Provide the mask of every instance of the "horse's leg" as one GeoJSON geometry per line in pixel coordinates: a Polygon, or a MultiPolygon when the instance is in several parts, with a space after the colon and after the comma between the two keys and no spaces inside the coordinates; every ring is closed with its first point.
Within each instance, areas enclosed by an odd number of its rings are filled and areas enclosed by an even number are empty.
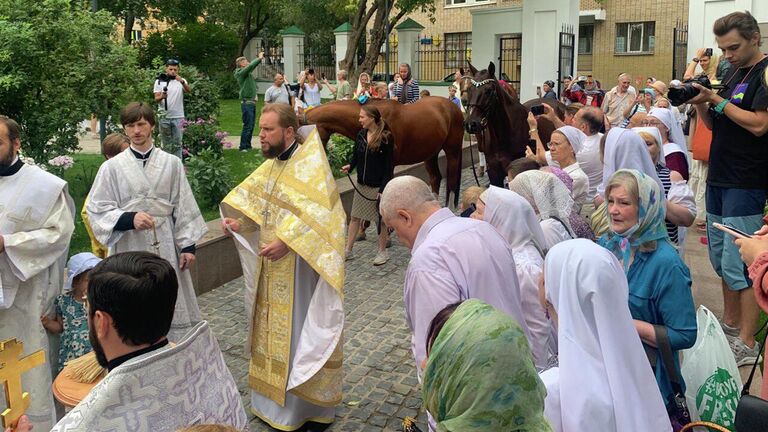
{"type": "Polygon", "coordinates": [[[494,158],[494,161],[488,163],[487,170],[488,168],[488,175],[491,185],[504,188],[503,184],[504,178],[506,174],[502,168],[499,160],[494,158]]]}
{"type": "Polygon", "coordinates": [[[439,167],[438,160],[439,153],[427,159],[424,163],[424,165],[428,174],[430,178],[430,185],[433,192],[438,197],[441,182],[442,178],[439,167]]]}
{"type": "Polygon", "coordinates": [[[458,208],[460,193],[461,175],[462,169],[463,141],[464,133],[463,129],[459,128],[452,132],[443,148],[446,155],[446,165],[447,169],[446,178],[446,206],[448,205],[450,193],[453,192],[454,196],[454,208],[458,208]]]}

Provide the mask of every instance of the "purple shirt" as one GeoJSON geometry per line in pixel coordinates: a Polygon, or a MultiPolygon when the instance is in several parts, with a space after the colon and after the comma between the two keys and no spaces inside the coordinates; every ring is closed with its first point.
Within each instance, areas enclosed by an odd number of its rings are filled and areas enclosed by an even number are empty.
{"type": "Polygon", "coordinates": [[[412,350],[420,376],[422,360],[426,357],[426,340],[431,322],[438,312],[448,305],[472,298],[477,298],[512,316],[521,326],[528,337],[529,333],[522,314],[518,280],[512,251],[503,237],[488,223],[472,219],[456,217],[449,209],[443,208],[430,216],[420,228],[412,249],[412,255],[405,278],[404,295],[407,322],[412,332],[412,350]]]}

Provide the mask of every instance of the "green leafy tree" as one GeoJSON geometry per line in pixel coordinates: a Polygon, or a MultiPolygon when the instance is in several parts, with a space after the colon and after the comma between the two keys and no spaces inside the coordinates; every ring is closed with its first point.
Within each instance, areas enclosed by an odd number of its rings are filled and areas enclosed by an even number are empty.
{"type": "Polygon", "coordinates": [[[400,20],[410,13],[418,11],[430,14],[430,20],[434,22],[435,0],[389,0],[389,11],[386,10],[386,0],[347,0],[345,8],[352,11],[352,32],[343,63],[346,70],[352,71],[351,75],[355,77],[362,71],[373,71],[377,63],[382,46],[400,20]],[[358,47],[364,43],[366,34],[369,24],[371,24],[371,37],[361,62],[356,63],[358,47]],[[387,19],[390,23],[387,31],[387,19]]]}
{"type": "Polygon", "coordinates": [[[106,10],[116,17],[121,19],[123,26],[123,39],[127,45],[133,42],[132,32],[135,22],[151,18],[162,20],[172,23],[183,23],[196,21],[206,9],[209,4],[208,0],[98,0],[99,10],[106,10]]]}
{"type": "Polygon", "coordinates": [[[113,41],[114,18],[106,13],[91,13],[81,8],[72,7],[68,0],[44,0],[31,2],[24,0],[0,0],[0,112],[18,120],[23,130],[24,153],[41,163],[54,157],[74,151],[78,146],[78,123],[93,113],[103,117],[114,116],[120,106],[131,100],[149,100],[151,96],[146,74],[137,68],[135,50],[113,41]]]}

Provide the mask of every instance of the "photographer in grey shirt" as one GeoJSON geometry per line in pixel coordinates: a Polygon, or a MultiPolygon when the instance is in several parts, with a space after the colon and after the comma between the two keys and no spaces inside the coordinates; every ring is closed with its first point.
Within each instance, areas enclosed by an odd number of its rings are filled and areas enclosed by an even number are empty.
{"type": "Polygon", "coordinates": [[[268,88],[265,93],[265,103],[281,103],[293,106],[294,101],[294,97],[285,83],[284,76],[278,72],[275,76],[273,85],[268,88]]]}
{"type": "Polygon", "coordinates": [[[184,98],[183,94],[191,90],[188,82],[179,75],[180,62],[175,59],[167,59],[165,66],[165,72],[159,75],[153,86],[154,98],[158,104],[160,135],[163,150],[182,159],[182,143],[183,131],[182,122],[185,118],[184,111],[184,98]]]}

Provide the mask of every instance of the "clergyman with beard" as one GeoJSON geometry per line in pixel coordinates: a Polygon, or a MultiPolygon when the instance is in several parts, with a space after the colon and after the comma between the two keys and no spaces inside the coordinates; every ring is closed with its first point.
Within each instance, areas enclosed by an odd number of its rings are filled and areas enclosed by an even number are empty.
{"type": "Polygon", "coordinates": [[[247,419],[237,387],[207,322],[198,322],[178,344],[171,344],[168,339],[177,300],[178,284],[175,268],[159,256],[146,252],[125,252],[108,257],[91,270],[85,302],[91,342],[99,364],[108,369],[108,374],[88,395],[52,429],[56,432],[113,430],[150,431],[172,431],[195,424],[212,423],[227,425],[243,431],[247,426],[247,419]]]}
{"type": "MultiPolygon", "coordinates": [[[[21,129],[13,119],[0,115],[0,340],[16,338],[23,343],[25,354],[42,349],[49,364],[56,364],[56,350],[51,350],[46,332],[39,322],[39,317],[49,310],[55,297],[62,289],[64,262],[74,228],[74,206],[65,181],[35,166],[26,164],[18,156],[22,146],[21,129]]],[[[50,391],[52,378],[50,366],[40,366],[22,375],[22,388],[34,395],[26,413],[36,430],[48,430],[55,421],[54,401],[50,391]]],[[[0,392],[0,406],[5,407],[4,392],[0,392]]]]}
{"type": "Polygon", "coordinates": [[[86,209],[94,237],[109,249],[109,254],[131,251],[147,251],[157,254],[171,263],[177,274],[179,291],[170,337],[175,342],[185,335],[201,318],[189,270],[195,259],[196,244],[208,230],[193,195],[181,160],[154,146],[152,135],[155,125],[155,112],[145,103],[133,102],[124,107],[120,114],[120,121],[131,142],[129,148],[104,163],[100,168],[93,184],[86,209]]]}
{"type": "Polygon", "coordinates": [[[245,280],[245,309],[248,315],[249,384],[251,391],[251,411],[268,424],[283,430],[297,430],[307,422],[332,423],[335,416],[335,406],[341,402],[342,378],[342,332],[344,321],[343,307],[345,215],[336,185],[317,130],[313,127],[300,128],[291,106],[283,104],[269,104],[264,107],[259,121],[261,149],[267,160],[225,198],[221,205],[224,233],[235,237],[245,280]]]}

